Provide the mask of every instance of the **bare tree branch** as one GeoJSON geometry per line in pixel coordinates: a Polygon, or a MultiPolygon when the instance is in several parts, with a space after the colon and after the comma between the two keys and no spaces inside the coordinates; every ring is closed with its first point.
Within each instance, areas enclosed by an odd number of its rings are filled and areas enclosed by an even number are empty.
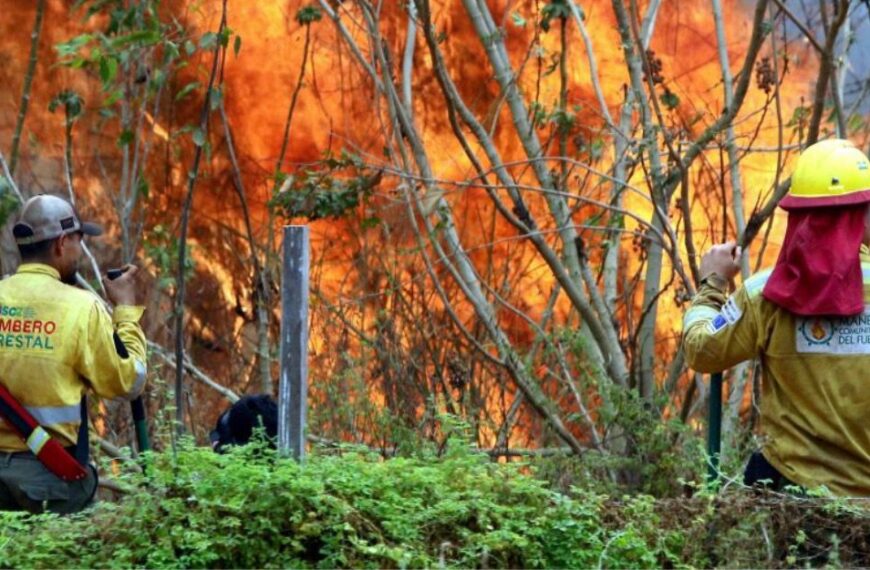
{"type": "Polygon", "coordinates": [[[37,0],[35,21],[31,36],[30,56],[25,74],[21,100],[11,147],[10,156],[9,173],[14,174],[18,161],[19,145],[30,101],[30,94],[38,58],[38,51],[43,19],[45,10],[45,0],[37,0]]]}

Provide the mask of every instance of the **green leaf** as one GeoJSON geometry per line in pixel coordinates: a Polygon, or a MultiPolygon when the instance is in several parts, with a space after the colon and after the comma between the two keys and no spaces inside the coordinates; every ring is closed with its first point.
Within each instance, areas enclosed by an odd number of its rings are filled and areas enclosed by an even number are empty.
{"type": "Polygon", "coordinates": [[[810,107],[799,106],[794,109],[792,116],[786,125],[788,127],[794,127],[805,121],[809,118],[810,112],[810,107]]]}
{"type": "Polygon", "coordinates": [[[576,121],[576,116],[572,113],[559,109],[554,111],[550,119],[555,125],[559,133],[569,133],[575,127],[576,121]]]}
{"type": "Polygon", "coordinates": [[[595,162],[599,160],[603,157],[605,149],[605,141],[600,137],[594,139],[588,148],[591,160],[595,162]]]}
{"type": "Polygon", "coordinates": [[[164,61],[171,61],[177,59],[180,55],[180,50],[178,45],[172,41],[166,40],[164,43],[164,61]]]}
{"type": "Polygon", "coordinates": [[[541,12],[541,27],[545,32],[549,30],[551,21],[554,19],[568,19],[570,16],[570,9],[565,2],[565,0],[553,0],[543,8],[541,12]]]}
{"type": "Polygon", "coordinates": [[[160,42],[161,37],[159,33],[153,30],[139,30],[114,38],[111,42],[111,47],[117,51],[133,44],[138,44],[143,47],[151,46],[160,42]]]}
{"type": "Polygon", "coordinates": [[[189,39],[185,41],[184,46],[185,51],[188,56],[192,56],[195,52],[196,50],[196,46],[193,41],[189,39]]]}
{"type": "Polygon", "coordinates": [[[216,46],[218,41],[218,37],[216,33],[212,32],[206,32],[201,38],[199,44],[199,48],[203,50],[212,50],[216,46]]]}
{"type": "Polygon", "coordinates": [[[75,57],[63,63],[73,69],[80,69],[84,67],[87,62],[83,57],[75,57]]]}
{"type": "Polygon", "coordinates": [[[121,147],[127,146],[132,143],[134,139],[134,135],[132,131],[125,129],[120,135],[117,142],[118,146],[121,147]]]}
{"type": "Polygon", "coordinates": [[[206,138],[205,134],[203,130],[197,127],[193,130],[192,137],[193,142],[196,146],[201,147],[206,144],[206,138]]]}
{"type": "Polygon", "coordinates": [[[382,224],[382,220],[376,216],[366,217],[366,218],[362,220],[361,225],[361,229],[369,229],[377,227],[382,224]]]}
{"type": "Polygon", "coordinates": [[[180,137],[192,132],[196,128],[192,125],[188,124],[177,129],[173,130],[170,136],[173,138],[180,137]]]}
{"type": "Polygon", "coordinates": [[[241,36],[236,35],[233,48],[234,54],[237,57],[240,50],[242,42],[241,36]]]}
{"type": "Polygon", "coordinates": [[[223,94],[220,88],[216,88],[211,91],[209,102],[209,106],[212,111],[219,109],[223,99],[223,94]]]}
{"type": "Polygon", "coordinates": [[[665,106],[669,110],[673,110],[679,106],[680,100],[678,96],[669,90],[665,90],[660,99],[665,106]]]}
{"type": "MultiPolygon", "coordinates": [[[[102,10],[106,4],[108,4],[113,0],[97,0],[87,9],[87,17],[90,17],[102,10]]],[[[78,9],[82,5],[86,3],[86,0],[77,0],[74,5],[74,9],[78,9]]]]}
{"type": "Polygon", "coordinates": [[[227,27],[220,31],[218,35],[220,45],[225,48],[229,46],[229,39],[233,33],[232,28],[227,27]]]}
{"type": "Polygon", "coordinates": [[[165,83],[166,75],[163,69],[158,69],[151,75],[151,85],[156,88],[161,86],[165,83]]]}
{"type": "Polygon", "coordinates": [[[853,114],[848,117],[847,124],[847,132],[857,131],[863,127],[863,119],[861,115],[857,114],[853,114]]]}
{"type": "Polygon", "coordinates": [[[518,12],[512,12],[511,17],[513,24],[518,27],[525,27],[527,23],[527,20],[521,16],[518,12]]]}
{"type": "Polygon", "coordinates": [[[200,83],[197,81],[192,81],[186,85],[177,93],[175,97],[175,101],[179,101],[184,98],[193,91],[199,87],[200,83]]]}
{"type": "Polygon", "coordinates": [[[113,80],[114,80],[117,74],[118,64],[117,60],[113,57],[104,57],[99,60],[99,69],[100,77],[105,86],[108,84],[113,80]]]}
{"type": "Polygon", "coordinates": [[[83,34],[73,38],[69,41],[56,44],[55,48],[58,54],[61,59],[72,57],[78,55],[79,51],[93,39],[92,34],[83,34]]]}
{"type": "Polygon", "coordinates": [[[123,93],[121,89],[116,89],[111,92],[107,98],[103,101],[102,106],[110,106],[117,102],[123,97],[123,93]]]}
{"type": "Polygon", "coordinates": [[[136,189],[138,194],[145,198],[148,198],[150,193],[150,187],[147,181],[143,177],[139,177],[137,183],[137,187],[136,189]]]}
{"type": "Polygon", "coordinates": [[[308,25],[316,21],[320,21],[322,18],[322,14],[318,6],[310,5],[300,9],[297,13],[295,18],[300,25],[308,25]]]}
{"type": "Polygon", "coordinates": [[[81,115],[82,111],[83,101],[80,95],[76,92],[72,90],[63,90],[52,99],[49,105],[49,111],[53,113],[59,106],[63,105],[67,117],[67,121],[72,122],[81,115]]]}

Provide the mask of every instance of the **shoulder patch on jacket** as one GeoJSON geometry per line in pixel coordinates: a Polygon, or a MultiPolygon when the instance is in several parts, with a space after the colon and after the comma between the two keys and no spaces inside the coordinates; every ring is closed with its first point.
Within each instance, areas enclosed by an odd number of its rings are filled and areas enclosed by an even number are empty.
{"type": "Polygon", "coordinates": [[[711,333],[717,333],[726,327],[737,323],[743,315],[742,311],[737,304],[732,295],[726,302],[717,314],[709,324],[709,329],[711,333]]]}
{"type": "Polygon", "coordinates": [[[714,334],[717,333],[723,329],[729,324],[725,317],[720,313],[708,324],[709,331],[714,334]]]}
{"type": "Polygon", "coordinates": [[[733,324],[739,321],[742,316],[742,311],[738,306],[733,296],[730,296],[720,312],[725,318],[729,324],[733,324]]]}

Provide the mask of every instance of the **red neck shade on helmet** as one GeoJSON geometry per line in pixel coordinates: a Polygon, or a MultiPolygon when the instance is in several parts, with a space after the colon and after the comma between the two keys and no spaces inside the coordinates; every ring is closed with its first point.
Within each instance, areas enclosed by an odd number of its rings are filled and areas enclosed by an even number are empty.
{"type": "Polygon", "coordinates": [[[807,316],[850,316],[862,313],[864,308],[863,281],[859,253],[864,234],[867,203],[848,206],[807,209],[790,209],[784,243],[774,269],[764,288],[763,295],[765,299],[798,315],[807,316]]]}

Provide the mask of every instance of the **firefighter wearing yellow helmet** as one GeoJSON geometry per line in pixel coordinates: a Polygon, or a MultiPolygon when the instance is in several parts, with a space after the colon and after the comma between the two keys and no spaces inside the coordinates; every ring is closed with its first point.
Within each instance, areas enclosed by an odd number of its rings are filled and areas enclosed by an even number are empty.
{"type": "Polygon", "coordinates": [[[752,358],[760,358],[763,374],[761,405],[762,450],[751,457],[743,478],[748,485],[770,479],[777,488],[791,483],[808,488],[823,487],[840,496],[870,496],[870,430],[866,426],[870,403],[866,376],[870,366],[870,175],[870,163],[865,155],[847,140],[822,140],[806,149],[798,159],[787,195],[779,205],[789,213],[785,239],[775,266],[750,277],[729,296],[729,284],[739,271],[740,252],[734,243],[716,245],[702,257],[700,288],[683,320],[683,344],[688,365],[698,372],[719,372],[752,358]]]}

